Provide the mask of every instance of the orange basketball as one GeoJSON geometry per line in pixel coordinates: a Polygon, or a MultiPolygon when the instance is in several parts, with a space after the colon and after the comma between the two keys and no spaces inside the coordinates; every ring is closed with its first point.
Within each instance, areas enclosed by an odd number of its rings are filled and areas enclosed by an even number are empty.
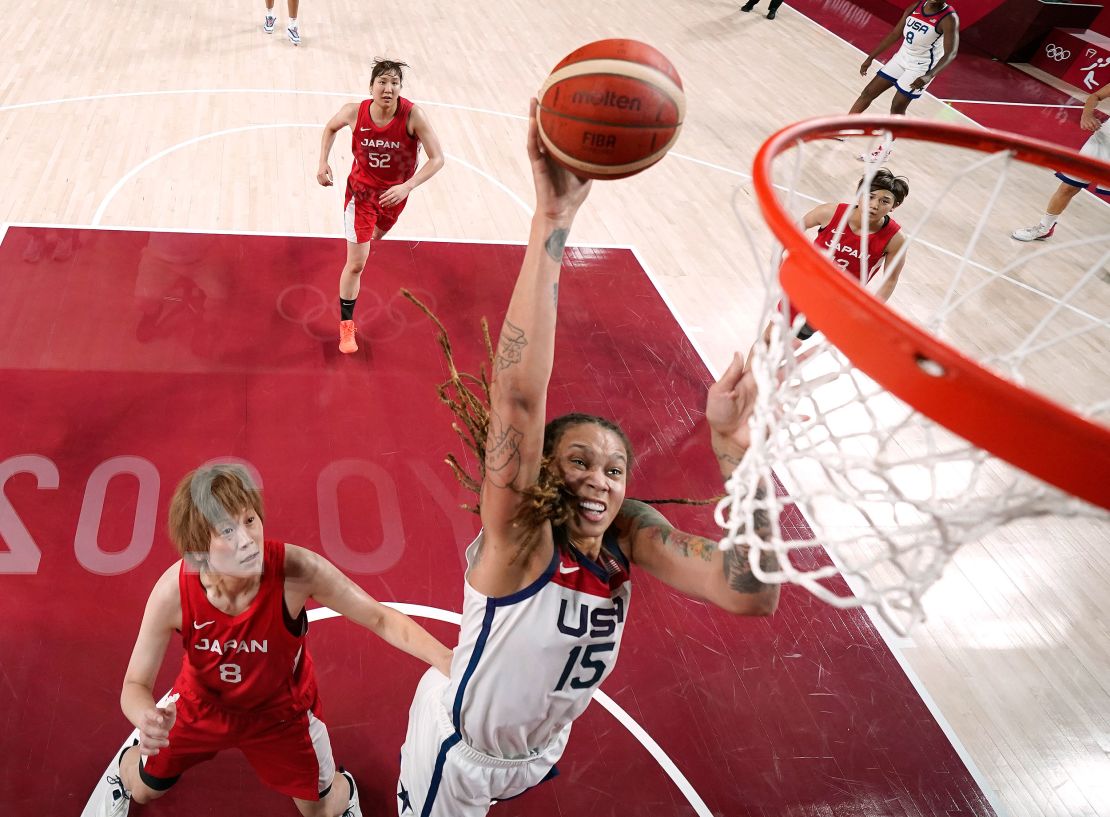
{"type": "Polygon", "coordinates": [[[652,46],[630,39],[609,39],[593,42],[574,51],[557,64],[539,91],[538,123],[540,136],[553,159],[579,176],[597,179],[615,179],[633,175],[659,161],[677,140],[686,111],[681,79],[670,61],[652,46]]]}

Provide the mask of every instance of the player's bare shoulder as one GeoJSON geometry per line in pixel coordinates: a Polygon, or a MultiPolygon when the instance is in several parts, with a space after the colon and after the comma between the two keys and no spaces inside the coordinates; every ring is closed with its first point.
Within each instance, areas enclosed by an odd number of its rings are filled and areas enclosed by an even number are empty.
{"type": "Polygon", "coordinates": [[[352,129],[356,127],[359,111],[361,106],[361,102],[351,102],[343,105],[333,118],[332,124],[339,125],[344,125],[352,129]]]}
{"type": "Polygon", "coordinates": [[[180,631],[182,624],[181,599],[179,577],[183,559],[179,559],[167,568],[159,578],[152,589],[147,604],[145,615],[160,625],[180,631]]]}

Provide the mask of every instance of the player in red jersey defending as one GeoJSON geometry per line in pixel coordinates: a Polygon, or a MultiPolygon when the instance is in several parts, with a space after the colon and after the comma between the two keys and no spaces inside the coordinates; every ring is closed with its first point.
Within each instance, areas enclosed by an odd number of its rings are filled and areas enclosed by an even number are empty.
{"type": "Polygon", "coordinates": [[[452,652],[406,616],[376,602],[322,556],[302,548],[263,538],[263,500],[242,466],[220,465],[196,470],[185,477],[176,490],[169,509],[169,534],[183,557],[164,572],[151,592],[124,680],[120,706],[140,733],[138,744],[124,748],[101,785],[101,813],[107,817],[125,816],[132,801],[142,805],[165,794],[186,770],[228,748],[240,748],[265,785],[292,798],[304,817],[362,817],[353,776],[336,766],[321,708],[312,661],[305,642],[308,625],[305,603],[311,598],[365,627],[393,645],[448,674],[452,652]],[[168,645],[177,632],[186,651],[168,703],[158,707],[152,689],[168,645]]]}
{"type": "MultiPolygon", "coordinates": [[[[904,265],[906,254],[903,250],[905,239],[900,226],[889,214],[909,195],[909,182],[880,167],[871,179],[865,226],[863,208],[851,203],[823,203],[808,211],[803,218],[803,229],[820,228],[813,244],[821,249],[848,275],[864,283],[870,282],[881,269],[884,273],[875,295],[885,303],[893,293],[904,265]],[[849,214],[841,234],[837,235],[846,210],[849,214]],[[866,249],[863,243],[864,232],[867,238],[866,249]]],[[[798,330],[797,339],[804,342],[818,331],[807,323],[798,330]]],[[[765,343],[770,339],[771,327],[769,323],[762,336],[765,343]]],[[[791,324],[798,313],[791,307],[791,324]]],[[[860,179],[857,189],[863,188],[865,177],[860,179]]],[[[750,367],[752,351],[747,360],[750,367]]]]}
{"type": "Polygon", "coordinates": [[[340,350],[345,353],[357,352],[353,312],[360,286],[360,279],[371,250],[371,242],[379,240],[392,228],[403,209],[412,190],[432,177],[445,164],[437,136],[422,109],[400,95],[406,63],[389,60],[375,60],[371,76],[371,99],[344,105],[324,128],[317,179],[322,186],[332,186],[333,176],[328,160],[336,134],[344,127],[351,127],[354,162],[347,181],[344,208],[347,260],[340,277],[340,350]],[[428,159],[417,170],[417,159],[420,145],[424,146],[428,159]]]}

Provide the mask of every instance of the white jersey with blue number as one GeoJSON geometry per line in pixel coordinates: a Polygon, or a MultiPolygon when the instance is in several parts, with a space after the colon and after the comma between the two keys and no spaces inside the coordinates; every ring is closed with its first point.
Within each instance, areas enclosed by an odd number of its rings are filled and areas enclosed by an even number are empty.
{"type": "MultiPolygon", "coordinates": [[[[470,747],[490,756],[515,759],[537,755],[585,710],[594,692],[611,671],[618,655],[631,592],[629,565],[614,536],[606,532],[598,564],[571,547],[556,547],[546,571],[530,586],[500,599],[483,596],[464,580],[464,603],[460,639],[451,664],[451,680],[442,701],[461,737],[470,747]]],[[[467,550],[468,575],[483,537],[481,532],[467,550]]]]}
{"type": "Polygon", "coordinates": [[[952,5],[946,4],[935,14],[926,15],[924,11],[926,0],[921,0],[906,20],[903,32],[904,41],[896,55],[911,63],[921,63],[928,71],[943,57],[943,35],[938,28],[939,22],[949,16],[957,17],[952,5]]]}

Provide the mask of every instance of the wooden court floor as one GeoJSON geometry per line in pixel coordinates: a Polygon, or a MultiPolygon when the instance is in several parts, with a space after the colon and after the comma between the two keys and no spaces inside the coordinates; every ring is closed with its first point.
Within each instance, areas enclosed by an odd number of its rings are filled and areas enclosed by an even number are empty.
{"type": "MultiPolygon", "coordinates": [[[[623,35],[648,41],[673,57],[690,98],[687,125],[673,155],[639,178],[597,186],[575,225],[572,243],[633,248],[711,372],[751,344],[759,328],[760,279],[732,204],[752,223],[759,222],[747,175],[756,148],[773,130],[806,116],[844,112],[861,88],[858,51],[784,6],[777,21],[740,13],[731,1],[635,2],[536,4],[506,0],[463,6],[419,0],[396,6],[302,0],[300,48],[261,31],[261,2],[130,5],[71,0],[29,0],[7,11],[8,41],[0,61],[0,222],[221,232],[339,236],[341,187],[325,190],[314,182],[321,125],[343,103],[363,95],[374,55],[403,59],[413,66],[404,91],[426,109],[449,157],[445,170],[415,193],[393,237],[463,241],[520,241],[526,236],[531,187],[521,145],[527,101],[556,60],[586,40],[623,35]]],[[[913,637],[889,642],[999,810],[1014,815],[1096,815],[1110,813],[1110,673],[1108,528],[1097,522],[1043,520],[1012,527],[964,549],[927,599],[928,621],[913,637]]],[[[992,218],[994,265],[1003,266],[1028,249],[1004,238],[1009,229],[1034,222],[1056,183],[1046,171],[1017,172],[1015,194],[999,202],[992,218]]],[[[925,153],[907,149],[889,163],[914,185],[899,217],[912,218],[942,186],[941,168],[925,153]]],[[[950,256],[924,248],[913,251],[896,300],[909,311],[950,256]]],[[[1069,208],[1057,234],[1105,234],[1110,210],[1082,195],[1069,208]]],[[[1110,382],[1110,350],[1102,346],[1085,358],[1058,361],[1082,386],[1110,382]]],[[[823,200],[851,187],[860,167],[845,156],[835,156],[810,193],[823,200]]],[[[947,118],[946,108],[926,97],[910,107],[914,117],[947,118]]],[[[1073,262],[1064,254],[1040,276],[1066,282],[1073,262]]],[[[331,159],[338,176],[351,161],[341,134],[331,159]]],[[[1105,295],[1090,306],[1104,321],[1108,313],[1105,295]]],[[[990,305],[1004,317],[1010,306],[1004,298],[990,305]]],[[[764,256],[771,240],[756,236],[764,256]]]]}

